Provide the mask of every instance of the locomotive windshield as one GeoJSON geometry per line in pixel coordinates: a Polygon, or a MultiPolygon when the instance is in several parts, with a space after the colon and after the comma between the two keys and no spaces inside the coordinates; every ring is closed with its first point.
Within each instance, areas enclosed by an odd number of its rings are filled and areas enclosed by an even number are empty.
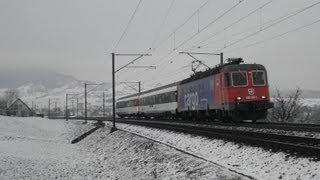
{"type": "Polygon", "coordinates": [[[233,86],[247,86],[247,73],[244,71],[239,71],[237,72],[232,72],[231,74],[232,78],[232,82],[233,86]]]}
{"type": "Polygon", "coordinates": [[[252,73],[253,81],[253,85],[262,86],[260,85],[265,85],[266,83],[265,72],[263,71],[253,71],[252,73]]]}

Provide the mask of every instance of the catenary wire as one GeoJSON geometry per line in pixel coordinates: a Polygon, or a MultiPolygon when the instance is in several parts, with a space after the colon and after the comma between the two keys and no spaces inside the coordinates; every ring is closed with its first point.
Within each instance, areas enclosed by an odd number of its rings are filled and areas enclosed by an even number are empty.
{"type": "Polygon", "coordinates": [[[139,7],[142,2],[142,0],[139,0],[139,1],[132,15],[131,16],[131,17],[124,30],[122,34],[116,44],[113,49],[113,52],[115,52],[119,45],[121,41],[125,35],[131,23],[134,18],[137,11],[139,7]]]}
{"type": "Polygon", "coordinates": [[[320,22],[320,19],[317,20],[311,23],[303,25],[298,27],[285,32],[268,38],[258,41],[255,42],[241,47],[237,48],[227,51],[226,50],[227,53],[239,50],[240,49],[248,48],[262,43],[264,42],[273,40],[284,36],[290,33],[298,31],[307,27],[309,27],[320,22]]]}
{"type": "Polygon", "coordinates": [[[206,1],[206,2],[202,4],[199,8],[192,13],[192,15],[187,18],[183,23],[176,28],[175,29],[172,33],[169,34],[169,36],[160,42],[158,44],[154,49],[154,50],[159,48],[163,43],[169,39],[181,28],[188,22],[191,20],[189,19],[192,19],[194,15],[196,15],[198,12],[199,11],[205,6],[208,4],[209,0],[206,1]]]}
{"type": "MultiPolygon", "coordinates": [[[[233,22],[227,26],[223,28],[219,31],[210,35],[203,40],[199,42],[194,46],[200,46],[200,44],[209,40],[219,34],[230,28],[235,25],[247,18],[251,16],[253,14],[260,10],[271,3],[273,2],[271,1],[269,1],[267,2],[261,6],[255,9],[244,16],[243,16],[237,20],[233,22]]],[[[189,48],[187,51],[190,50],[189,48]]]]}
{"type": "Polygon", "coordinates": [[[188,42],[196,36],[202,32],[206,29],[213,25],[215,23],[223,17],[234,9],[241,4],[244,0],[239,0],[239,2],[238,3],[234,5],[226,11],[224,12],[219,16],[209,23],[204,27],[198,31],[198,32],[194,34],[190,37],[181,43],[177,46],[174,48],[179,48],[184,45],[184,44],[188,42]]]}
{"type": "Polygon", "coordinates": [[[163,27],[165,24],[171,11],[174,4],[175,0],[172,0],[169,7],[163,20],[159,29],[155,34],[155,36],[153,40],[152,45],[149,47],[152,48],[152,50],[155,44],[158,39],[160,33],[163,28],[163,27]]]}
{"type": "Polygon", "coordinates": [[[214,52],[220,52],[224,49],[234,45],[253,36],[260,33],[261,32],[266,30],[276,25],[293,17],[315,6],[320,4],[320,1],[318,1],[318,2],[303,8],[299,10],[294,13],[293,13],[288,16],[273,23],[267,26],[262,28],[259,30],[248,35],[244,37],[239,39],[239,40],[234,41],[226,46],[221,48],[214,52]]]}

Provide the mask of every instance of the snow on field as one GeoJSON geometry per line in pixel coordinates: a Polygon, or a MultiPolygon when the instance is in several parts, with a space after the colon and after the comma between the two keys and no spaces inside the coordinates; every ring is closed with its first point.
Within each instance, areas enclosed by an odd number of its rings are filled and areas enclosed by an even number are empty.
{"type": "Polygon", "coordinates": [[[221,140],[214,140],[181,133],[175,133],[167,131],[130,125],[120,124],[116,125],[121,129],[123,129],[133,133],[136,133],[149,138],[177,148],[199,156],[233,170],[250,176],[259,179],[320,179],[320,162],[311,159],[290,157],[283,153],[272,153],[261,148],[244,146],[221,140]]]}
{"type": "Polygon", "coordinates": [[[318,98],[303,98],[301,101],[303,105],[312,107],[315,106],[319,106],[320,104],[320,99],[318,98]]]}
{"type": "Polygon", "coordinates": [[[79,121],[50,120],[43,118],[26,118],[6,117],[0,116],[0,179],[249,179],[244,176],[212,163],[183,153],[167,146],[123,131],[117,131],[111,134],[109,127],[101,128],[75,145],[69,142],[74,138],[93,128],[93,124],[83,124],[79,121]]]}

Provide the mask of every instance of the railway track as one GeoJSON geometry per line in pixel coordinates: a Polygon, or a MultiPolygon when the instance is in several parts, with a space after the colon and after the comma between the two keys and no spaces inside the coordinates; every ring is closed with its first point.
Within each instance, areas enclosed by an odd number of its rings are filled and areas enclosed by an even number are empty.
{"type": "MultiPolygon", "coordinates": [[[[299,128],[304,127],[303,131],[304,130],[309,130],[313,132],[319,132],[320,126],[309,125],[287,124],[278,124],[272,123],[268,124],[262,123],[255,124],[243,123],[242,124],[238,123],[237,124],[213,123],[213,126],[207,126],[205,122],[203,123],[194,124],[190,121],[187,121],[187,123],[180,121],[172,121],[168,120],[163,122],[163,121],[150,120],[122,119],[115,120],[119,123],[123,123],[142,126],[190,134],[202,136],[209,138],[221,139],[234,142],[258,147],[262,147],[268,150],[285,152],[295,156],[301,157],[309,157],[316,158],[318,161],[320,158],[320,139],[316,138],[304,137],[269,133],[250,131],[246,131],[229,128],[220,128],[214,125],[233,126],[240,127],[264,128],[277,127],[276,129],[285,130],[283,129],[299,131],[299,128]]],[[[90,120],[111,121],[111,119],[101,118],[87,118],[90,120]]]]}
{"type": "MultiPolygon", "coordinates": [[[[211,122],[213,121],[189,121],[181,120],[161,119],[155,119],[151,121],[157,121],[168,122],[184,124],[190,124],[202,126],[219,126],[225,128],[231,128],[229,129],[243,127],[243,128],[264,129],[278,130],[287,131],[305,132],[316,133],[320,133],[320,125],[312,124],[303,124],[283,123],[277,123],[261,122],[253,123],[249,122],[233,123],[211,122]]],[[[88,119],[97,120],[103,120],[101,121],[109,120],[109,121],[113,118],[93,117],[92,118],[88,118],[88,119]]],[[[129,120],[133,120],[137,118],[128,118],[129,120]]],[[[121,119],[117,118],[117,121],[121,119]]],[[[80,118],[75,118],[78,119],[82,119],[80,118]]]]}
{"type": "Polygon", "coordinates": [[[282,151],[290,154],[296,156],[310,157],[318,159],[320,158],[320,139],[305,137],[292,136],[266,133],[235,130],[223,129],[212,128],[206,127],[199,127],[173,123],[165,122],[159,122],[139,120],[117,120],[120,122],[128,124],[137,125],[166,130],[185,133],[202,136],[210,138],[216,138],[230,141],[264,148],[268,150],[278,151],[282,151]]]}
{"type": "MultiPolygon", "coordinates": [[[[198,126],[190,122],[186,124],[182,122],[174,122],[166,121],[166,122],[151,120],[118,119],[117,120],[118,123],[123,123],[142,126],[184,133],[202,136],[208,138],[221,139],[234,142],[258,147],[262,147],[268,150],[276,151],[280,151],[288,153],[294,156],[303,157],[311,157],[320,160],[320,139],[315,138],[294,136],[259,132],[249,131],[245,131],[233,129],[216,128],[215,126],[198,126]]],[[[90,118],[90,120],[98,120],[111,121],[111,119],[95,118],[90,118]]],[[[299,128],[301,126],[295,124],[291,127],[299,128]]],[[[236,124],[228,124],[231,126],[236,126],[236,124]]],[[[280,127],[286,125],[284,124],[280,124],[280,127]]],[[[310,126],[303,125],[308,128],[310,126]]],[[[273,126],[277,124],[270,124],[273,126]]],[[[244,125],[248,125],[245,122],[244,125]]],[[[264,124],[258,124],[262,126],[264,124]]]]}

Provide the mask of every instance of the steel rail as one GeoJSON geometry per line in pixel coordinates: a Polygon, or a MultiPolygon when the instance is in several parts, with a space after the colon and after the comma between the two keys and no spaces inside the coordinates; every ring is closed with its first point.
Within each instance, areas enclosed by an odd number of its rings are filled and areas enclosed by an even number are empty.
{"type": "Polygon", "coordinates": [[[237,143],[242,143],[258,147],[262,147],[268,150],[278,151],[281,150],[285,152],[295,156],[310,157],[320,159],[320,139],[314,138],[294,136],[283,135],[266,133],[235,130],[224,129],[220,129],[204,127],[199,127],[177,124],[157,122],[148,121],[122,120],[118,120],[118,122],[135,125],[137,125],[160,129],[168,130],[172,131],[185,133],[202,136],[210,138],[216,138],[231,141],[237,143]]]}

